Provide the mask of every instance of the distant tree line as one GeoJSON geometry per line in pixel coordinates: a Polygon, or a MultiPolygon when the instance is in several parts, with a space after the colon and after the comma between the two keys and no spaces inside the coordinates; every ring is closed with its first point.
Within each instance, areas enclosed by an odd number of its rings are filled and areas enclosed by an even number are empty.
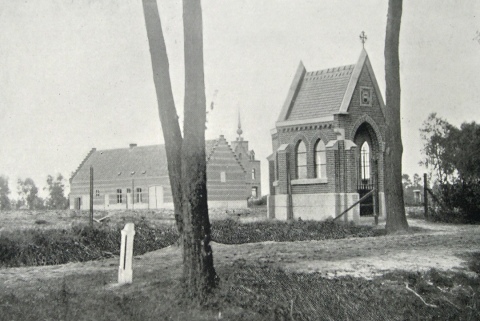
{"type": "Polygon", "coordinates": [[[437,219],[448,221],[480,221],[480,124],[463,122],[460,127],[456,127],[433,113],[427,119],[420,130],[424,146],[422,150],[424,157],[421,163],[429,172],[429,179],[431,187],[441,202],[433,213],[437,219]]]}
{"type": "Polygon", "coordinates": [[[44,199],[38,195],[39,190],[32,178],[27,178],[23,180],[19,178],[17,181],[17,187],[18,199],[12,199],[8,196],[12,193],[9,188],[9,179],[5,175],[0,176],[0,210],[23,209],[28,209],[32,210],[37,209],[65,209],[69,207],[69,202],[65,195],[65,179],[60,173],[55,178],[49,174],[46,181],[47,185],[43,190],[48,190],[48,196],[44,199]]]}

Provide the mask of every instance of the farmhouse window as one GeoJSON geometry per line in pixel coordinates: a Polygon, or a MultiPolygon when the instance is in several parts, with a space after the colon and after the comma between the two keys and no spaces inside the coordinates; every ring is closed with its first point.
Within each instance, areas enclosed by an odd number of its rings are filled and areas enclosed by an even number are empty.
{"type": "Polygon", "coordinates": [[[325,145],[323,141],[322,140],[318,140],[315,146],[315,178],[325,178],[327,177],[326,164],[326,156],[325,145]]]}
{"type": "Polygon", "coordinates": [[[296,178],[298,179],[307,178],[307,153],[305,143],[302,141],[300,141],[296,149],[296,178]]]}
{"type": "Polygon", "coordinates": [[[123,203],[122,196],[122,189],[117,189],[117,203],[123,203]]]}
{"type": "Polygon", "coordinates": [[[138,203],[142,203],[142,188],[136,188],[136,202],[138,203]]]}
{"type": "Polygon", "coordinates": [[[220,178],[221,182],[226,182],[226,172],[221,172],[220,174],[220,178]]]}
{"type": "Polygon", "coordinates": [[[100,196],[100,191],[97,189],[95,192],[95,196],[98,197],[100,196]]]}

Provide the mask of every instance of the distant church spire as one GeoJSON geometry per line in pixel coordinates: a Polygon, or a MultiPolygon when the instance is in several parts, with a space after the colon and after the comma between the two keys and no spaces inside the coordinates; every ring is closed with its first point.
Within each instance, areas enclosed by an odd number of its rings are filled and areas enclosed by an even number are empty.
{"type": "Polygon", "coordinates": [[[243,140],[243,138],[241,136],[243,132],[242,127],[241,129],[241,125],[240,110],[238,113],[238,126],[237,133],[238,135],[237,140],[243,140]]]}

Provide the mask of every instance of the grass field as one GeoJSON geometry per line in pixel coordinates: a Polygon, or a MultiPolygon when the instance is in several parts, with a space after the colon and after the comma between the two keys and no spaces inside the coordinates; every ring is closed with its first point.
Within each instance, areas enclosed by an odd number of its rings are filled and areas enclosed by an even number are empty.
{"type": "MultiPolygon", "coordinates": [[[[7,268],[0,269],[0,320],[480,320],[480,288],[479,280],[480,266],[480,227],[474,226],[435,224],[412,220],[412,233],[401,235],[288,242],[267,242],[236,244],[212,243],[215,265],[221,281],[219,287],[205,307],[196,307],[180,300],[181,253],[178,247],[173,246],[134,257],[134,281],[132,285],[116,286],[118,257],[96,261],[51,266],[7,268]]],[[[252,216],[244,220],[261,220],[252,216]]],[[[160,218],[156,224],[163,224],[160,218]]]]}

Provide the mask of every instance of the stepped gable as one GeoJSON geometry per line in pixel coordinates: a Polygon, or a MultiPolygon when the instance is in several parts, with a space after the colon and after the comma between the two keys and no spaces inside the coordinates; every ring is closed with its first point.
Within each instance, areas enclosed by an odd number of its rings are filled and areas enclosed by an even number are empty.
{"type": "Polygon", "coordinates": [[[206,144],[207,158],[207,164],[215,150],[218,146],[220,142],[220,140],[224,140],[226,147],[227,145],[229,149],[235,159],[240,166],[243,171],[246,172],[246,170],[231,147],[231,146],[222,134],[218,139],[214,140],[206,140],[206,144]]]}

